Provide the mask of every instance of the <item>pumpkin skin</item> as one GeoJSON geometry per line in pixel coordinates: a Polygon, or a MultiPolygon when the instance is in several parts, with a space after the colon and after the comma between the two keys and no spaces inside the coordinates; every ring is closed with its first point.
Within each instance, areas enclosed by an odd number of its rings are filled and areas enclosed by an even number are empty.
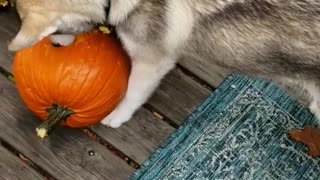
{"type": "Polygon", "coordinates": [[[32,112],[43,120],[48,119],[48,108],[51,108],[54,104],[66,108],[73,113],[64,121],[60,124],[73,128],[81,128],[91,126],[96,124],[113,111],[125,94],[127,88],[130,68],[129,67],[129,58],[122,47],[119,41],[112,35],[108,35],[97,32],[86,33],[80,34],[71,45],[63,47],[54,47],[48,37],[31,47],[21,50],[16,53],[13,65],[13,72],[16,83],[17,90],[22,100],[25,104],[32,112]]]}

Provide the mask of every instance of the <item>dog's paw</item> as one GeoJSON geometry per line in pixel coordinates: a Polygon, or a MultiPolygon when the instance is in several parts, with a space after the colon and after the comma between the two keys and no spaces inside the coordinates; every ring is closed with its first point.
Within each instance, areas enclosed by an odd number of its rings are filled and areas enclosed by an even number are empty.
{"type": "Polygon", "coordinates": [[[119,128],[122,124],[120,121],[114,120],[108,117],[107,117],[103,119],[101,123],[106,126],[113,128],[119,128]]]}
{"type": "Polygon", "coordinates": [[[130,115],[129,117],[125,112],[123,113],[122,111],[122,113],[116,110],[114,111],[109,115],[102,120],[101,123],[102,124],[112,128],[119,128],[123,123],[128,121],[130,119],[130,115]]]}

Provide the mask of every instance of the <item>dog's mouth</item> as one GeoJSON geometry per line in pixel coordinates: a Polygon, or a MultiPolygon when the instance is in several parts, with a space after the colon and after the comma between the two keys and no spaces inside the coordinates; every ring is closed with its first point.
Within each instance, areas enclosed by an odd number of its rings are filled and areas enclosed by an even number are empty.
{"type": "Polygon", "coordinates": [[[52,42],[51,44],[53,47],[60,48],[58,47],[63,47],[61,44],[52,42]]]}
{"type": "Polygon", "coordinates": [[[63,34],[61,31],[57,31],[53,33],[52,34],[52,35],[56,35],[63,34]]]}

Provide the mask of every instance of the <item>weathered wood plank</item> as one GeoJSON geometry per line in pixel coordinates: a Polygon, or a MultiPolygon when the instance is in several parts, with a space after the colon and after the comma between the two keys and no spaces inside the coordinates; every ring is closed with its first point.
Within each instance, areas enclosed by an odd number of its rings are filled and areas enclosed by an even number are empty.
{"type": "Polygon", "coordinates": [[[116,129],[111,129],[101,125],[92,128],[93,131],[125,154],[136,162],[142,164],[159,146],[174,130],[170,125],[158,119],[149,111],[144,108],[141,108],[128,123],[124,124],[120,128],[116,129]]]}
{"type": "Polygon", "coordinates": [[[20,21],[18,17],[14,12],[12,8],[7,14],[7,12],[3,13],[0,13],[0,24],[1,22],[0,29],[0,65],[7,68],[9,70],[13,69],[12,68],[11,66],[14,53],[8,51],[8,47],[7,47],[9,43],[14,37],[18,31],[20,26],[20,21]]]}
{"type": "Polygon", "coordinates": [[[182,66],[190,71],[198,77],[205,81],[212,86],[215,87],[219,86],[222,81],[230,74],[230,71],[226,70],[226,69],[212,63],[211,64],[209,60],[207,61],[197,61],[193,59],[185,58],[181,58],[179,62],[182,66]]]}
{"type": "Polygon", "coordinates": [[[175,123],[179,125],[184,122],[188,115],[190,115],[205,98],[207,98],[211,91],[211,90],[203,86],[199,83],[187,75],[183,73],[180,69],[175,69],[164,78],[159,87],[155,93],[151,98],[148,103],[157,111],[164,115],[168,118],[175,123]]]}
{"type": "Polygon", "coordinates": [[[57,128],[54,133],[49,136],[45,141],[41,141],[35,134],[35,129],[40,123],[39,119],[37,118],[29,111],[25,107],[21,102],[13,84],[8,81],[2,76],[0,76],[0,137],[16,149],[45,170],[50,174],[60,179],[118,179],[126,179],[134,170],[131,166],[98,143],[89,139],[84,133],[77,129],[57,128]],[[94,152],[93,156],[90,155],[90,151],[94,152]]]}
{"type": "Polygon", "coordinates": [[[1,144],[0,147],[0,179],[7,180],[11,179],[18,180],[24,180],[28,179],[37,180],[44,180],[45,178],[37,172],[31,168],[25,163],[23,162],[17,157],[4,148],[1,144]]]}

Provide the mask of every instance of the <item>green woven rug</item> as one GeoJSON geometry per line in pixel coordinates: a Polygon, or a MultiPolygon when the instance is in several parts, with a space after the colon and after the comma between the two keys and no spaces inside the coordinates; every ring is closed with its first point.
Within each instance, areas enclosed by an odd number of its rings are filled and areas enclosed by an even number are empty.
{"type": "Polygon", "coordinates": [[[260,79],[254,79],[244,76],[233,75],[228,78],[186,121],[183,125],[174,132],[168,139],[142,166],[130,179],[154,180],[175,179],[228,179],[276,179],[303,180],[320,179],[320,158],[311,158],[306,155],[307,150],[305,146],[288,139],[286,132],[291,129],[301,128],[307,124],[317,128],[316,121],[310,113],[275,85],[260,79]]]}

